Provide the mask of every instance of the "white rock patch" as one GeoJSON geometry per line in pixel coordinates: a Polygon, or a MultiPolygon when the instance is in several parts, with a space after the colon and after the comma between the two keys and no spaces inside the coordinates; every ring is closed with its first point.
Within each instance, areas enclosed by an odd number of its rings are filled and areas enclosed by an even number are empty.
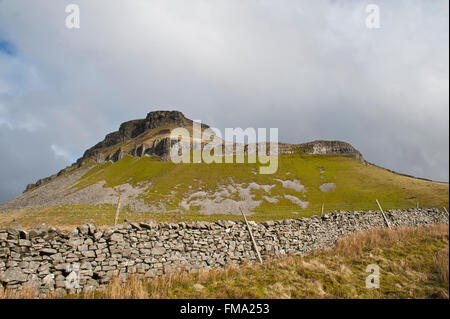
{"type": "Polygon", "coordinates": [[[290,195],[284,195],[285,198],[289,200],[293,203],[299,206],[304,209],[308,207],[309,203],[310,202],[300,200],[300,199],[294,196],[290,195]]]}
{"type": "Polygon", "coordinates": [[[275,197],[273,197],[263,196],[263,199],[270,203],[277,203],[279,200],[275,197]]]}
{"type": "Polygon", "coordinates": [[[337,186],[333,183],[325,183],[321,185],[320,185],[319,189],[323,192],[328,192],[335,189],[336,187],[337,186]]]}
{"type": "Polygon", "coordinates": [[[199,207],[201,214],[211,215],[212,214],[233,214],[237,215],[241,214],[240,209],[241,208],[248,213],[250,212],[261,204],[262,200],[254,200],[255,195],[252,191],[262,189],[267,193],[270,194],[271,189],[276,185],[260,185],[254,182],[245,187],[241,184],[222,186],[214,193],[201,191],[192,194],[180,202],[180,207],[185,210],[189,210],[193,207],[199,207]],[[239,200],[231,199],[232,194],[236,194],[239,196],[239,200]]]}
{"type": "Polygon", "coordinates": [[[298,192],[306,192],[305,186],[301,184],[299,180],[295,179],[291,180],[286,180],[284,181],[280,179],[274,179],[277,181],[281,182],[284,189],[285,188],[294,190],[298,192]]]}

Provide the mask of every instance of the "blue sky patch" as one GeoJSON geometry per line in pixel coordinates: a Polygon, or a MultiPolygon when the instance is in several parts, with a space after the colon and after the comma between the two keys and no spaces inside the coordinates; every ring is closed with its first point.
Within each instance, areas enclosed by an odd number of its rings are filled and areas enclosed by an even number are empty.
{"type": "Polygon", "coordinates": [[[0,53],[6,54],[11,56],[15,56],[16,54],[16,50],[14,46],[11,42],[4,40],[0,40],[0,53]]]}

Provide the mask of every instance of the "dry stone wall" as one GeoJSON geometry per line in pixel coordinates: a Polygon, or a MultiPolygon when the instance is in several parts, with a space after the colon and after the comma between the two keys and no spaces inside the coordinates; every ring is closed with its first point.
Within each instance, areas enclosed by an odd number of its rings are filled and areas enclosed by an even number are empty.
{"type": "MultiPolygon", "coordinates": [[[[132,273],[152,278],[171,272],[184,270],[197,273],[200,269],[206,270],[244,262],[255,262],[256,258],[248,231],[243,221],[215,221],[217,222],[163,223],[150,222],[140,223],[127,223],[102,231],[92,224],[83,225],[68,233],[62,232],[55,228],[42,225],[33,229],[0,228],[0,289],[19,289],[27,285],[35,287],[42,296],[51,293],[63,294],[94,289],[107,283],[116,276],[124,280],[132,273]]],[[[253,233],[263,259],[270,257],[289,255],[303,255],[315,249],[332,246],[342,236],[376,227],[386,227],[384,219],[379,211],[360,211],[350,212],[338,211],[322,216],[257,223],[250,222],[253,233]]],[[[420,226],[439,223],[449,224],[448,214],[437,209],[387,210],[386,215],[392,227],[407,226],[420,226]]]]}

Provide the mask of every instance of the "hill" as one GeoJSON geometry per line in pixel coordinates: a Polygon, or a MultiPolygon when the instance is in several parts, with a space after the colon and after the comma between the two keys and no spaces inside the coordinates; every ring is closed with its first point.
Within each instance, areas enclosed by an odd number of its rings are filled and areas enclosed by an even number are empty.
{"type": "MultiPolygon", "coordinates": [[[[349,144],[341,141],[316,141],[300,144],[279,143],[278,169],[275,174],[258,174],[260,163],[174,163],[168,160],[168,154],[174,142],[170,137],[171,128],[183,127],[191,131],[193,122],[177,111],[158,111],[149,113],[145,119],[129,121],[122,124],[117,132],[109,133],[103,141],[88,149],[76,163],[54,175],[27,186],[26,191],[20,196],[0,205],[0,223],[5,224],[29,226],[44,222],[61,225],[76,225],[86,222],[93,222],[99,225],[112,224],[119,196],[123,197],[120,220],[152,220],[164,221],[236,219],[241,207],[254,221],[302,217],[320,213],[323,203],[326,211],[343,209],[348,210],[377,209],[375,199],[379,200],[385,209],[415,207],[418,203],[422,207],[437,207],[448,206],[449,184],[424,180],[398,174],[366,162],[361,154],[349,144]]],[[[246,159],[251,155],[249,145],[244,146],[244,155],[246,159]]],[[[201,130],[208,129],[209,125],[201,124],[201,130]]]]}

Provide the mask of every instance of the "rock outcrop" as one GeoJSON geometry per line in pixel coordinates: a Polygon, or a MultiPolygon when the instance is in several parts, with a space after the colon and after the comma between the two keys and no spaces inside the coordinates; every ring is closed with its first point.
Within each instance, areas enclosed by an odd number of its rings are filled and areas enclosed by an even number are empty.
{"type": "Polygon", "coordinates": [[[292,154],[296,153],[305,154],[328,155],[339,155],[352,157],[362,161],[364,160],[362,154],[350,144],[342,141],[330,140],[318,140],[314,141],[300,144],[292,144],[280,143],[279,148],[279,154],[288,153],[292,154]]]}
{"type": "MultiPolygon", "coordinates": [[[[122,123],[118,131],[106,135],[105,139],[86,151],[81,159],[86,159],[96,155],[103,148],[109,147],[132,139],[149,130],[160,127],[181,127],[192,126],[193,121],[186,118],[180,111],[155,111],[147,114],[145,119],[134,120],[122,123]]],[[[202,125],[206,127],[208,126],[202,125]]]]}
{"type": "Polygon", "coordinates": [[[300,144],[300,147],[302,147],[305,153],[312,154],[321,154],[323,155],[328,154],[343,155],[353,157],[359,159],[363,159],[362,154],[351,145],[348,143],[340,141],[331,141],[320,140],[311,142],[308,143],[300,144]]]}

